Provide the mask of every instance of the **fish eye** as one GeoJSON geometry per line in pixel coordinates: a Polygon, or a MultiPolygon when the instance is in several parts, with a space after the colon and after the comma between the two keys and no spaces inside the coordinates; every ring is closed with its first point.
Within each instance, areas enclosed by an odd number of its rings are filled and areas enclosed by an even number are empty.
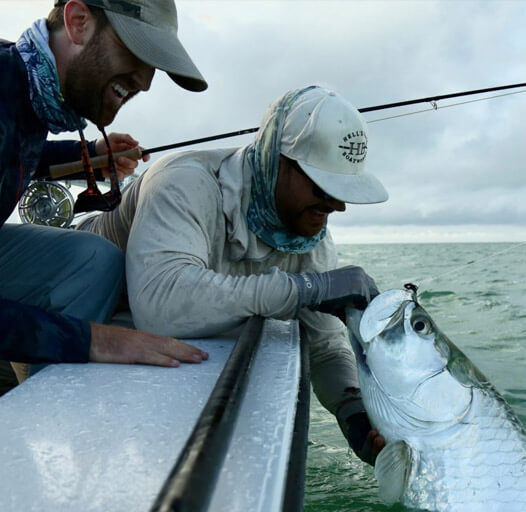
{"type": "Polygon", "coordinates": [[[412,318],[411,321],[411,326],[416,333],[420,335],[426,335],[432,332],[432,326],[430,320],[425,317],[419,315],[412,318]]]}

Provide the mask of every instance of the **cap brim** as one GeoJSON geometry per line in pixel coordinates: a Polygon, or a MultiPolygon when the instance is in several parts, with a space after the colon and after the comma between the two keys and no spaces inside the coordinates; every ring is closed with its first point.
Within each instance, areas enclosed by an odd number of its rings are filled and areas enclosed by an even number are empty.
{"type": "Polygon", "coordinates": [[[109,11],[105,12],[115,31],[129,50],[140,59],[151,66],[164,71],[179,85],[188,90],[197,92],[204,91],[209,86],[191,59],[179,40],[175,31],[150,25],[134,18],[109,11]]]}
{"type": "Polygon", "coordinates": [[[370,204],[384,202],[388,199],[388,192],[377,178],[373,175],[363,171],[358,174],[344,174],[332,173],[322,170],[298,160],[298,163],[310,179],[320,187],[323,191],[338,200],[346,203],[365,204],[370,204]]]}

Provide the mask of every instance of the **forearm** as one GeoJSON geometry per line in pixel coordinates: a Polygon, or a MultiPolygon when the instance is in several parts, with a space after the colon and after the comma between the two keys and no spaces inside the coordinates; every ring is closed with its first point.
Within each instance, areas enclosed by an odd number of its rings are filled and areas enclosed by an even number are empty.
{"type": "Polygon", "coordinates": [[[135,324],[139,328],[169,336],[190,337],[211,336],[234,328],[253,315],[283,319],[291,318],[295,313],[297,305],[297,292],[293,283],[284,272],[273,270],[265,274],[245,276],[229,276],[192,264],[175,265],[167,263],[165,271],[153,269],[154,277],[148,274],[151,270],[142,269],[145,273],[138,280],[136,269],[129,269],[129,298],[135,324]]]}
{"type": "Polygon", "coordinates": [[[353,397],[353,389],[359,388],[357,370],[355,358],[348,341],[345,328],[341,322],[331,315],[311,311],[303,310],[300,315],[300,320],[302,327],[302,335],[306,337],[309,344],[311,371],[311,380],[315,394],[326,409],[335,414],[340,406],[353,397]]]}
{"type": "Polygon", "coordinates": [[[47,312],[39,308],[0,298],[0,355],[2,359],[27,363],[78,362],[87,362],[89,357],[91,329],[88,322],[67,316],[47,312]]]}
{"type": "Polygon", "coordinates": [[[354,451],[363,461],[373,465],[376,457],[385,444],[385,440],[377,431],[372,429],[361,399],[355,357],[350,347],[346,328],[335,318],[329,315],[303,310],[301,315],[302,329],[302,335],[306,335],[310,350],[311,380],[314,391],[323,406],[336,416],[339,425],[345,437],[354,451]],[[331,333],[331,323],[333,328],[331,333]]]}

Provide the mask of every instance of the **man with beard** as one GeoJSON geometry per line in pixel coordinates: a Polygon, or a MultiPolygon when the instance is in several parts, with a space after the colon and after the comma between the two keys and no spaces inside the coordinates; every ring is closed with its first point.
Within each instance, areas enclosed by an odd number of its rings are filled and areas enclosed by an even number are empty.
{"type": "MultiPolygon", "coordinates": [[[[37,20],[16,43],[0,41],[0,244],[0,358],[23,363],[80,362],[88,361],[155,364],[165,366],[179,366],[179,361],[201,362],[208,354],[174,339],[103,324],[111,317],[121,292],[123,265],[121,252],[106,240],[90,234],[41,226],[4,224],[30,180],[47,177],[49,165],[78,159],[82,153],[101,154],[110,149],[120,151],[138,145],[129,135],[112,134],[107,138],[102,128],[112,122],[121,106],[139,92],[148,90],[156,68],[166,71],[177,84],[191,91],[202,91],[208,86],[177,38],[177,15],[173,0],[154,0],[147,2],[136,0],[57,0],[48,20],[37,20]],[[81,135],[86,124],[86,117],[103,131],[104,138],[88,145],[71,141],[45,142],[48,132],[79,131],[81,135]]],[[[120,157],[116,164],[121,176],[131,173],[138,162],[120,157]]],[[[26,364],[17,367],[26,370],[26,364]]]]}
{"type": "Polygon", "coordinates": [[[336,416],[343,432],[355,452],[364,460],[371,463],[385,442],[378,432],[371,430],[361,399],[355,361],[345,327],[338,318],[347,304],[363,309],[378,291],[374,282],[359,266],[336,268],[337,253],[326,226],[328,216],[335,211],[345,212],[345,203],[367,204],[385,201],[388,196],[380,182],[364,168],[367,151],[367,135],[365,122],[357,110],[338,94],[319,87],[308,87],[287,93],[269,107],[253,142],[245,147],[173,153],[157,161],[124,192],[122,204],[116,210],[85,220],[79,228],[104,236],[125,250],[128,297],[135,326],[163,335],[186,337],[211,336],[232,329],[253,315],[282,319],[297,318],[309,345],[313,388],[321,403],[336,416]]]}

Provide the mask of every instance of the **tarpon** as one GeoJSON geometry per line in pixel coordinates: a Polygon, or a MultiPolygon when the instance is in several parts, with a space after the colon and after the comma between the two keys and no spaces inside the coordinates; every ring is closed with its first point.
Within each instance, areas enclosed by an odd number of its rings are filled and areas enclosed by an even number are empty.
{"type": "Polygon", "coordinates": [[[357,311],[347,310],[347,322],[358,364],[360,382],[364,404],[372,425],[386,438],[386,445],[377,458],[374,469],[381,498],[387,503],[402,502],[405,506],[432,511],[459,512],[526,512],[526,430],[511,408],[483,374],[437,327],[429,315],[417,301],[416,287],[407,284],[405,289],[388,290],[373,299],[360,319],[357,311]]]}

